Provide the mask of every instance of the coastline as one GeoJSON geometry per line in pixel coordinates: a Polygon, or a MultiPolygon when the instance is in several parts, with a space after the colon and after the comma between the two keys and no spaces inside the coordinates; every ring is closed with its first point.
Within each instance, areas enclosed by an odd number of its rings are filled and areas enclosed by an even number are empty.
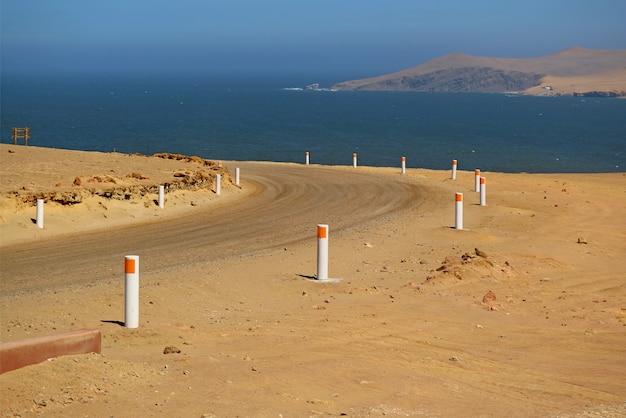
{"type": "MultiPolygon", "coordinates": [[[[235,164],[243,166],[241,189],[226,181],[223,195],[217,196],[210,189],[180,190],[168,196],[166,215],[160,213],[152,195],[116,202],[93,196],[78,204],[46,208],[46,226],[42,232],[31,222],[35,208],[9,203],[5,191],[37,192],[77,177],[141,172],[157,183],[188,164],[142,157],[151,167],[122,170],[128,163],[119,155],[70,151],[60,167],[45,166],[39,156],[19,171],[7,165],[2,145],[2,260],[15,247],[47,274],[68,277],[66,284],[25,293],[2,293],[2,342],[85,327],[102,330],[103,354],[71,356],[1,374],[2,414],[96,415],[173,414],[206,416],[325,415],[374,416],[386,414],[458,416],[468,412],[513,416],[568,416],[605,410],[617,417],[625,412],[626,377],[614,371],[624,364],[622,347],[626,320],[624,269],[624,174],[517,174],[487,173],[487,207],[478,206],[472,172],[460,171],[455,182],[446,171],[410,169],[402,176],[396,168],[306,166],[286,163],[223,162],[231,177],[235,164]],[[123,288],[118,259],[123,253],[126,237],[112,249],[92,238],[110,228],[118,238],[151,225],[178,225],[167,232],[174,242],[164,243],[153,233],[146,235],[139,330],[129,330],[117,324],[123,317],[123,288]],[[338,284],[315,283],[315,225],[318,221],[330,223],[330,275],[344,279],[338,284]],[[74,240],[107,260],[84,282],[86,269],[77,261],[61,267],[55,264],[74,240]],[[465,193],[465,231],[453,230],[455,191],[465,193]],[[51,246],[36,257],[27,253],[42,238],[51,246]],[[90,172],[77,172],[78,161],[89,161],[90,172]],[[174,344],[181,352],[163,355],[163,348],[174,344]],[[51,183],[35,176],[48,167],[51,183]],[[8,173],[16,183],[7,189],[8,173]],[[89,160],[102,157],[103,167],[89,160]],[[197,220],[184,230],[183,221],[197,220]]],[[[52,278],[27,276],[19,279],[46,282],[52,278]]],[[[38,149],[49,156],[57,151],[38,149]]]]}

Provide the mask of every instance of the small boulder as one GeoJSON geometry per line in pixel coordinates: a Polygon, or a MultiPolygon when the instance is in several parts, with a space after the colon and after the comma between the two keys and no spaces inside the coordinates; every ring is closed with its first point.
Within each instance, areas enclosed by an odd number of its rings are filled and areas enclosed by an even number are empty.
{"type": "Polygon", "coordinates": [[[169,354],[176,353],[180,353],[181,351],[180,349],[174,346],[166,346],[163,351],[163,354],[169,354]]]}
{"type": "Polygon", "coordinates": [[[483,303],[488,303],[495,302],[496,300],[496,296],[494,292],[492,291],[488,291],[483,297],[483,303]]]}

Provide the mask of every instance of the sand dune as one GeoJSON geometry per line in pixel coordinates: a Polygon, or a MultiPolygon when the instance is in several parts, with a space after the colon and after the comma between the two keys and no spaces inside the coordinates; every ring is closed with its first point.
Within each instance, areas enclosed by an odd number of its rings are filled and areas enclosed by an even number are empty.
{"type": "Polygon", "coordinates": [[[473,172],[460,170],[456,182],[446,172],[409,168],[404,176],[398,168],[342,167],[276,163],[224,162],[224,174],[242,168],[241,188],[225,181],[223,193],[217,197],[210,183],[194,190],[179,189],[168,195],[165,210],[157,207],[151,194],[119,201],[87,193],[79,204],[46,203],[46,227],[40,231],[31,221],[35,210],[21,198],[78,177],[142,172],[145,187],[172,179],[175,172],[202,170],[199,162],[172,161],[150,157],[62,151],[1,145],[0,243],[2,342],[86,327],[102,330],[103,354],[62,357],[0,375],[0,411],[3,416],[384,416],[464,416],[617,417],[626,414],[625,352],[626,316],[624,185],[626,174],[556,175],[487,173],[488,205],[482,208],[473,189],[473,172]],[[123,320],[123,256],[129,252],[140,254],[141,272],[140,328],[131,331],[118,324],[123,320]],[[338,284],[316,283],[316,223],[330,224],[330,276],[343,278],[338,284]],[[454,230],[454,192],[465,193],[465,231],[454,230]],[[164,355],[165,346],[180,349],[164,355]]]}

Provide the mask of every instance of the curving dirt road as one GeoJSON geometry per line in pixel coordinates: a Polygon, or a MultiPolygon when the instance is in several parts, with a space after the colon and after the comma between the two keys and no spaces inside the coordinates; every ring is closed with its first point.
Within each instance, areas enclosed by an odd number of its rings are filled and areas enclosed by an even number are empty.
{"type": "Polygon", "coordinates": [[[416,203],[419,192],[417,186],[385,177],[354,170],[302,165],[246,162],[237,164],[244,174],[242,181],[243,187],[254,187],[252,195],[228,207],[199,209],[192,214],[171,220],[128,227],[101,232],[49,239],[0,248],[1,295],[47,291],[67,286],[86,285],[119,278],[120,260],[126,254],[140,254],[142,268],[152,271],[167,270],[172,266],[180,266],[246,254],[287,245],[314,237],[316,223],[329,223],[332,234],[364,222],[373,221],[410,208],[416,203]]]}

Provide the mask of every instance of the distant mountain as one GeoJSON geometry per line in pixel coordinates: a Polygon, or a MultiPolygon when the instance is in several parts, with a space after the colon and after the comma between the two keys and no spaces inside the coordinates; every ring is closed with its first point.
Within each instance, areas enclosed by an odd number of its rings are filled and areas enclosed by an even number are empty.
{"type": "Polygon", "coordinates": [[[626,96],[626,50],[594,50],[576,47],[542,57],[523,59],[476,57],[461,53],[447,55],[406,70],[372,78],[341,82],[331,88],[340,90],[405,91],[428,92],[460,92],[501,93],[505,92],[534,95],[626,96]]]}

